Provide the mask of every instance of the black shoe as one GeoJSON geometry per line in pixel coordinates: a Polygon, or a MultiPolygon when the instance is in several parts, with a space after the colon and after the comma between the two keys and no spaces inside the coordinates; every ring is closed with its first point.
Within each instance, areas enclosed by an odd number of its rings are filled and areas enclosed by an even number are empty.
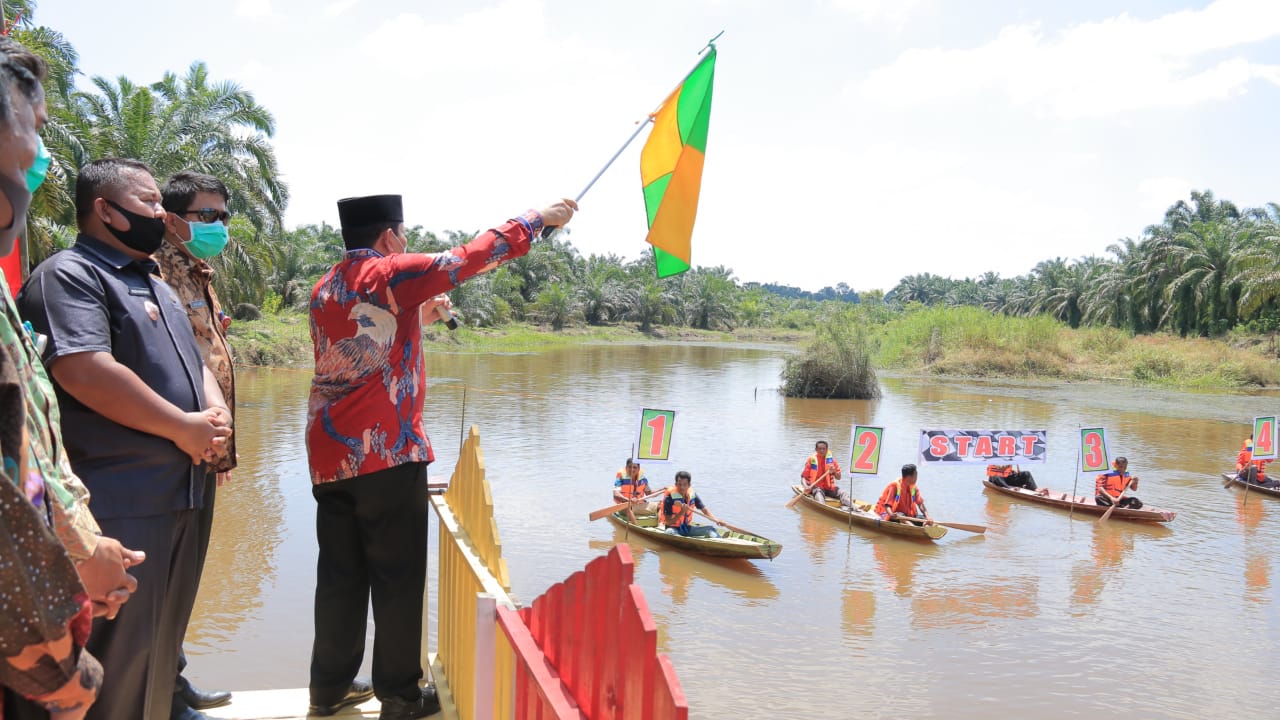
{"type": "Polygon", "coordinates": [[[374,697],[374,691],[370,683],[360,680],[354,680],[351,685],[346,695],[337,702],[331,705],[323,705],[312,703],[309,707],[309,714],[320,716],[332,716],[344,708],[360,704],[374,697]]]}
{"type": "Polygon", "coordinates": [[[180,676],[177,685],[177,692],[185,704],[191,708],[199,710],[223,706],[231,702],[231,691],[202,691],[197,689],[188,681],[180,676]]]}
{"type": "Polygon", "coordinates": [[[441,707],[433,685],[422,687],[418,699],[411,700],[395,697],[391,697],[381,700],[381,709],[378,720],[407,720],[426,717],[438,713],[441,707]]]}

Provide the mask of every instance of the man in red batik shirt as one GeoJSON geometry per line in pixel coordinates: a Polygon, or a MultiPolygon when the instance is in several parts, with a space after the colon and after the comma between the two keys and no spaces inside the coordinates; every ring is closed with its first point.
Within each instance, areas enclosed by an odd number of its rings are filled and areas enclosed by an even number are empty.
{"type": "Polygon", "coordinates": [[[434,687],[419,688],[422,602],[426,570],[427,502],[426,465],[434,459],[422,418],[425,377],[420,320],[446,299],[441,295],[469,278],[525,254],[543,228],[566,224],[577,206],[570,199],[518,216],[454,249],[435,254],[408,253],[400,195],[377,195],[339,200],[338,208],[346,254],[314,287],[310,304],[311,333],[315,352],[315,375],[310,392],[306,440],[317,511],[318,561],[310,692],[312,714],[327,716],[377,695],[382,703],[381,720],[424,717],[439,710],[434,687]],[[362,662],[370,593],[375,623],[373,686],[354,678],[362,662]]]}

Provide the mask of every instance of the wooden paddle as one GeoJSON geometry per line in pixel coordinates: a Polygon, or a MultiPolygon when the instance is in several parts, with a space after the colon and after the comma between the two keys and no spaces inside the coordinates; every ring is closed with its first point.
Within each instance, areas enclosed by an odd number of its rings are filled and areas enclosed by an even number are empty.
{"type": "Polygon", "coordinates": [[[798,494],[785,504],[784,508],[792,508],[802,498],[809,495],[809,491],[824,479],[830,473],[831,469],[830,466],[825,472],[811,483],[805,487],[803,492],[798,494]]]}
{"type": "Polygon", "coordinates": [[[747,535],[755,536],[756,533],[740,528],[734,526],[715,519],[694,507],[690,507],[695,513],[712,520],[717,524],[729,530],[747,535]]]}
{"type": "MultiPolygon", "coordinates": [[[[592,521],[602,518],[627,508],[631,505],[630,501],[620,503],[594,511],[589,514],[589,520],[592,521]]],[[[647,501],[664,493],[666,489],[663,489],[639,499],[636,501],[647,501]]]]}
{"type": "Polygon", "coordinates": [[[1128,488],[1133,478],[1131,477],[1126,480],[1120,495],[1100,518],[1099,522],[1106,522],[1114,510],[1118,507],[1119,503],[1124,498],[1124,493],[1128,488]]]}
{"type": "MultiPolygon", "coordinates": [[[[985,533],[987,529],[985,526],[967,524],[933,521],[933,524],[964,531],[981,534],[985,533]]],[[[913,518],[899,513],[894,515],[894,519],[900,519],[915,523],[924,523],[925,521],[919,518],[913,518]]]]}

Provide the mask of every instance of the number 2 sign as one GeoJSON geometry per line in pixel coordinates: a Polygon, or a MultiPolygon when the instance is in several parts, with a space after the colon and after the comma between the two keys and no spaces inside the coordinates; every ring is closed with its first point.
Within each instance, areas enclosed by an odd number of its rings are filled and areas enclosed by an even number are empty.
{"type": "Polygon", "coordinates": [[[1253,433],[1254,440],[1252,458],[1257,459],[1277,458],[1276,416],[1255,417],[1253,433]]]}
{"type": "Polygon", "coordinates": [[[880,427],[854,425],[852,433],[852,452],[849,467],[849,473],[873,476],[878,476],[884,428],[880,427]]]}
{"type": "Polygon", "coordinates": [[[637,461],[662,462],[669,461],[671,453],[671,441],[673,433],[676,411],[646,408],[641,411],[639,438],[637,445],[637,461]]]}
{"type": "Polygon", "coordinates": [[[1110,469],[1105,434],[1105,428],[1082,428],[1080,436],[1080,448],[1081,472],[1105,472],[1110,469]]]}

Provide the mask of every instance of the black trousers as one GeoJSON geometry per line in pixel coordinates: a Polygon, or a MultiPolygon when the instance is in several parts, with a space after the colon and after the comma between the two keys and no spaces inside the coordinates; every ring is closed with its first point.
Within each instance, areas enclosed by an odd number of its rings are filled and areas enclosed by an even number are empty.
{"type": "MultiPolygon", "coordinates": [[[[188,510],[160,515],[136,518],[98,518],[103,535],[119,540],[126,548],[146,551],[146,560],[128,571],[138,579],[138,588],[113,621],[96,618],[86,648],[102,663],[105,678],[99,697],[87,713],[86,720],[170,720],[178,653],[198,584],[196,511],[188,510]]],[[[6,692],[4,720],[44,720],[50,716],[41,707],[6,692]]]]}
{"type": "MultiPolygon", "coordinates": [[[[196,511],[196,522],[197,562],[195,570],[195,582],[197,589],[201,579],[210,541],[213,522],[213,516],[217,490],[216,474],[211,472],[205,477],[205,488],[203,496],[203,507],[196,511]]],[[[182,674],[187,665],[186,657],[182,647],[185,635],[185,627],[183,634],[179,636],[178,661],[178,673],[175,683],[175,698],[173,703],[175,712],[186,705],[180,694],[185,687],[189,687],[190,683],[182,674]]],[[[191,606],[186,609],[188,620],[193,610],[196,594],[192,593],[190,599],[191,606]]]]}
{"type": "Polygon", "coordinates": [[[314,614],[315,634],[311,664],[310,697],[313,704],[333,705],[345,695],[363,660],[370,595],[375,625],[372,680],[376,695],[382,699],[390,697],[417,698],[423,672],[421,666],[422,607],[426,573],[428,494],[425,463],[409,463],[385,470],[312,487],[317,504],[316,527],[319,550],[314,614]]]}
{"type": "MultiPolygon", "coordinates": [[[[1144,505],[1138,498],[1131,496],[1125,496],[1118,502],[1118,507],[1124,509],[1141,509],[1144,505]]],[[[1102,506],[1109,506],[1113,504],[1112,498],[1104,493],[1098,493],[1095,497],[1095,504],[1102,506]]]]}

